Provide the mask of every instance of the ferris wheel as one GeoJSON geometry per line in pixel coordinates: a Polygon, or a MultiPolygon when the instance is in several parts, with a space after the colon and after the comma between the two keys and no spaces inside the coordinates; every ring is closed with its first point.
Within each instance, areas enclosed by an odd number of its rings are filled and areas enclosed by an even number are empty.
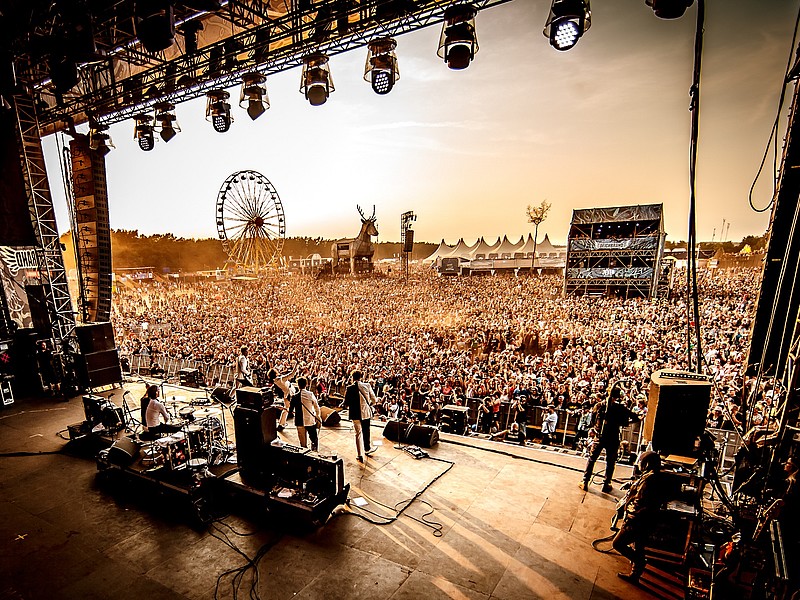
{"type": "Polygon", "coordinates": [[[218,235],[230,260],[252,273],[257,274],[266,270],[279,261],[285,238],[285,219],[282,203],[275,188],[265,176],[252,170],[243,170],[230,175],[223,184],[218,194],[216,206],[216,219],[218,235]]]}

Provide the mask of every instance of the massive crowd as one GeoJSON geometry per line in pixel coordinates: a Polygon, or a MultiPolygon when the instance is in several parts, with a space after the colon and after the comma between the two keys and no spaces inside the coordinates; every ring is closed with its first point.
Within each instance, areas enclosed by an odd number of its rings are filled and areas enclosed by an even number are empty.
{"type": "MultiPolygon", "coordinates": [[[[270,366],[283,373],[298,367],[297,376],[307,376],[323,397],[343,390],[350,372],[359,368],[377,392],[384,416],[415,416],[423,409],[435,421],[442,406],[478,399],[483,406],[477,427],[486,431],[508,425],[496,422],[497,405],[523,398],[522,406],[551,406],[585,411],[604,396],[610,381],[624,379],[630,405],[644,412],[651,373],[661,368],[687,369],[687,310],[685,296],[677,289],[670,300],[623,299],[612,297],[562,297],[562,276],[512,276],[439,277],[428,271],[417,273],[409,282],[393,277],[316,279],[297,275],[248,282],[232,281],[187,283],[155,282],[122,289],[115,295],[114,318],[118,347],[124,357],[137,354],[197,360],[205,364],[233,365],[242,345],[249,346],[252,369],[257,373],[270,366]]],[[[704,370],[713,375],[716,390],[709,419],[715,417],[714,407],[722,408],[719,426],[733,426],[730,407],[740,407],[751,395],[753,382],[745,379],[742,372],[759,282],[758,271],[751,268],[702,271],[700,281],[704,370]]],[[[753,395],[756,420],[773,391],[763,382],[753,395]]]]}

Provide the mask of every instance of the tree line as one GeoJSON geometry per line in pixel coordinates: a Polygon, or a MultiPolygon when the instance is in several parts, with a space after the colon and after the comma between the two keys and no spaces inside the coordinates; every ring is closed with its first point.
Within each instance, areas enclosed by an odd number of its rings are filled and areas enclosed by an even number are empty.
{"type": "MultiPolygon", "coordinates": [[[[170,233],[162,234],[144,235],[135,230],[111,230],[112,264],[114,269],[150,267],[159,272],[195,272],[222,268],[228,259],[220,240],[212,238],[195,239],[177,237],[170,233]]],[[[321,237],[292,237],[285,239],[282,253],[283,257],[305,258],[315,253],[326,259],[331,256],[331,246],[334,240],[325,239],[321,237]]],[[[402,251],[402,243],[382,242],[376,244],[374,261],[399,256],[402,251]]],[[[68,231],[60,237],[65,247],[64,255],[65,265],[68,270],[76,267],[71,235],[68,231]]],[[[423,242],[415,243],[411,257],[414,260],[425,258],[434,252],[438,245],[423,242]]]]}

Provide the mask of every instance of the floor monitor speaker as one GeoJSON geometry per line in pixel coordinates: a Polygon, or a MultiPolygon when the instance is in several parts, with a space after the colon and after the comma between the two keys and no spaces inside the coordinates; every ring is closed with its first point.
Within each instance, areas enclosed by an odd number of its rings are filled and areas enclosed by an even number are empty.
{"type": "Polygon", "coordinates": [[[135,441],[127,437],[121,437],[115,441],[109,449],[108,454],[109,461],[113,464],[121,466],[126,466],[131,464],[139,455],[139,446],[135,441]]]}
{"type": "Polygon", "coordinates": [[[339,412],[331,408],[322,406],[320,407],[322,419],[322,424],[325,426],[332,427],[336,426],[340,423],[341,419],[339,412]]]}
{"type": "Polygon", "coordinates": [[[436,427],[424,425],[420,425],[394,420],[390,420],[386,424],[383,434],[385,438],[399,443],[416,445],[421,447],[430,448],[437,444],[439,440],[439,431],[436,427]]]}

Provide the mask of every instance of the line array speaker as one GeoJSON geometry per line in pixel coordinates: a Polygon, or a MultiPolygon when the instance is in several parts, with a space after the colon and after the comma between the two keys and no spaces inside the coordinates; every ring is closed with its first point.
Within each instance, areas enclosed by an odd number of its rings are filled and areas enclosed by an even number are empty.
{"type": "Polygon", "coordinates": [[[87,136],[77,136],[70,141],[70,149],[73,173],[73,190],[77,236],[75,243],[81,279],[80,284],[80,307],[84,322],[105,321],[110,320],[111,304],[111,275],[112,269],[110,227],[105,162],[103,155],[90,149],[87,136]]]}

